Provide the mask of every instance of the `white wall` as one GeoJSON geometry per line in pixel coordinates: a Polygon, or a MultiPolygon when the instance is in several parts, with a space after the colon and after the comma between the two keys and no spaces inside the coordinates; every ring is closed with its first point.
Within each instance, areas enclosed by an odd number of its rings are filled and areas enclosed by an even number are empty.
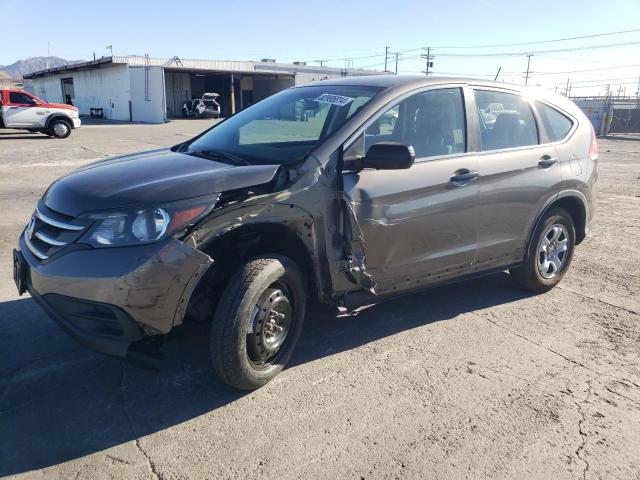
{"type": "Polygon", "coordinates": [[[59,76],[55,76],[51,77],[44,77],[33,79],[31,87],[34,95],[50,103],[64,103],[62,96],[61,80],[59,76]]]}
{"type": "Polygon", "coordinates": [[[162,67],[148,67],[147,84],[147,91],[145,96],[145,67],[139,67],[129,66],[130,86],[130,95],[132,103],[132,120],[137,121],[153,123],[164,123],[166,120],[166,109],[164,79],[164,72],[162,67]]]}
{"type": "Polygon", "coordinates": [[[295,85],[300,85],[311,82],[316,81],[338,78],[342,78],[342,76],[338,74],[332,74],[317,73],[297,72],[295,75],[295,85]]]}
{"type": "Polygon", "coordinates": [[[105,118],[116,120],[129,121],[130,82],[128,65],[116,64],[90,70],[67,72],[62,74],[50,75],[33,79],[33,90],[36,95],[49,102],[63,103],[61,84],[61,78],[73,77],[75,96],[74,105],[78,107],[81,115],[89,115],[91,108],[103,108],[105,118]]]}

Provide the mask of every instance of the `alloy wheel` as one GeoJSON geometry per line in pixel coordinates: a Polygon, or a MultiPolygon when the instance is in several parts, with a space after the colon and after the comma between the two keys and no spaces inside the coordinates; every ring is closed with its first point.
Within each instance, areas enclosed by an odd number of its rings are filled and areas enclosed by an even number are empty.
{"type": "Polygon", "coordinates": [[[561,272],[565,265],[568,257],[569,239],[569,235],[566,227],[560,224],[552,224],[541,237],[538,247],[538,270],[541,276],[546,279],[552,279],[561,272]]]}

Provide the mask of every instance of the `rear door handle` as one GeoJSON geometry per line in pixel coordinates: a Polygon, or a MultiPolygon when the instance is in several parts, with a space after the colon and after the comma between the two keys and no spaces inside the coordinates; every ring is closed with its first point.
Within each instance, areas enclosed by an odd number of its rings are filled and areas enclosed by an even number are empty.
{"type": "Polygon", "coordinates": [[[471,171],[467,169],[459,169],[450,177],[450,181],[456,186],[463,186],[467,184],[471,181],[480,176],[479,172],[475,171],[471,171]]]}
{"type": "Polygon", "coordinates": [[[559,159],[546,155],[542,157],[541,157],[538,163],[538,167],[541,168],[548,168],[557,163],[559,159]]]}

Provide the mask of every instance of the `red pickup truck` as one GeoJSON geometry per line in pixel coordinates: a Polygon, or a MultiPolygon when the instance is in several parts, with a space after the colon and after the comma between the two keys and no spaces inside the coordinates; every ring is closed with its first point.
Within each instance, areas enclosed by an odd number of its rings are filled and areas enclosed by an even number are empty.
{"type": "Polygon", "coordinates": [[[65,104],[48,103],[22,90],[16,89],[1,89],[0,94],[0,128],[22,129],[32,132],[40,132],[58,138],[67,138],[71,133],[72,129],[79,128],[81,124],[77,107],[65,104]]]}

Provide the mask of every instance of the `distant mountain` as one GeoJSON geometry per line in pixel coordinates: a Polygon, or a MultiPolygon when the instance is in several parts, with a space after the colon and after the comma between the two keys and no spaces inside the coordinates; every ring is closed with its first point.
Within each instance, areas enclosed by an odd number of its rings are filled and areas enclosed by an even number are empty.
{"type": "Polygon", "coordinates": [[[23,75],[48,68],[54,68],[81,62],[84,60],[75,60],[69,61],[59,57],[49,56],[51,57],[32,57],[24,60],[20,60],[10,65],[4,66],[0,66],[0,72],[4,73],[10,77],[18,79],[22,79],[23,75]]]}

